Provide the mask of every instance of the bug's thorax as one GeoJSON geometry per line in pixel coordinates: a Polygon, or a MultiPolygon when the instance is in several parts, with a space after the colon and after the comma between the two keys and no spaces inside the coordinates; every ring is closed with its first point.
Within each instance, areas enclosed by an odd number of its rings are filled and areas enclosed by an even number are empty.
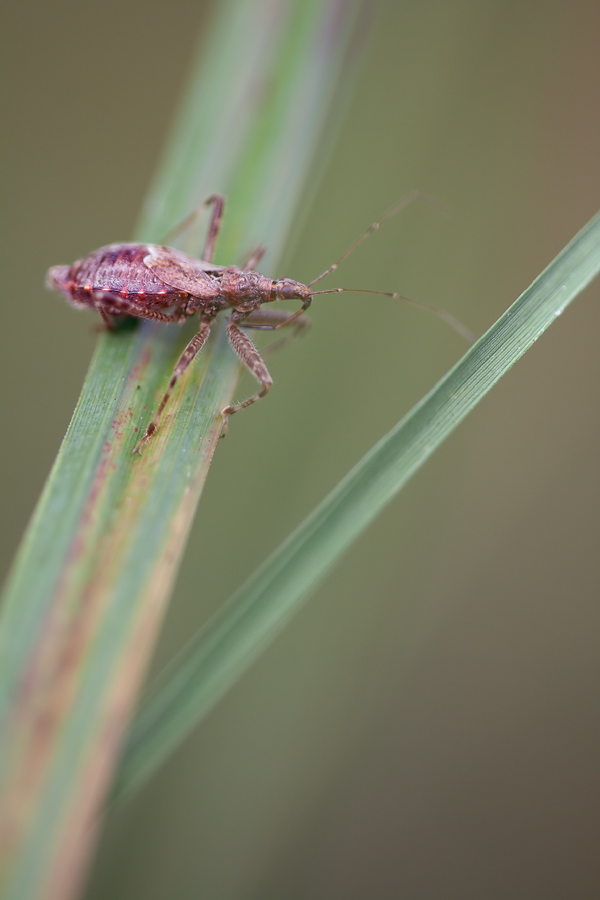
{"type": "Polygon", "coordinates": [[[219,292],[228,302],[231,306],[241,310],[246,309],[251,310],[257,308],[270,297],[273,280],[253,270],[244,270],[234,266],[230,266],[223,269],[219,282],[219,292]]]}
{"type": "Polygon", "coordinates": [[[253,270],[245,270],[232,266],[223,269],[219,277],[219,292],[232,306],[241,311],[258,309],[261,304],[281,300],[297,299],[306,300],[312,296],[310,289],[304,285],[289,278],[285,278],[275,281],[253,270]]]}

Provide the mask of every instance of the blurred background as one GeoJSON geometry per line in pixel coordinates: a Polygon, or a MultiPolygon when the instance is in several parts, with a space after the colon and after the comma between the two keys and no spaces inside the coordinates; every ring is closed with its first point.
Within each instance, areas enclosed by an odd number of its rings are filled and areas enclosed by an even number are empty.
{"type": "MultiPolygon", "coordinates": [[[[599,505],[600,283],[596,282],[532,349],[396,498],[284,632],[156,777],[126,808],[109,815],[87,898],[252,900],[360,898],[596,898],[599,894],[599,505]]],[[[384,1],[351,105],[303,226],[277,274],[308,281],[326,268],[389,204],[418,187],[452,207],[449,218],[417,203],[392,220],[354,254],[328,284],[399,291],[449,309],[478,334],[484,331],[600,207],[600,8],[590,0],[429,0],[384,1]]],[[[130,1],[14,4],[4,57],[15,89],[7,99],[2,356],[3,371],[2,572],[4,576],[69,422],[94,346],[93,320],[42,287],[47,266],[72,261],[105,243],[129,239],[211,4],[188,0],[130,1]]],[[[233,420],[228,439],[219,445],[155,662],[156,672],[374,442],[433,385],[465,349],[459,337],[435,319],[390,299],[351,294],[316,299],[311,334],[269,361],[276,385],[267,400],[233,420]]]]}

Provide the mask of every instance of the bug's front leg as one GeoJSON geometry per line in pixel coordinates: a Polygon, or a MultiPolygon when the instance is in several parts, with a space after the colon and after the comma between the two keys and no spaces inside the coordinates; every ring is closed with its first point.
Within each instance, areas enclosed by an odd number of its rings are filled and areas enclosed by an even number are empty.
{"type": "Polygon", "coordinates": [[[148,426],[144,436],[134,449],[134,453],[140,454],[142,446],[154,435],[157,430],[159,420],[178,380],[202,348],[209,336],[212,318],[202,316],[199,331],[190,341],[181,355],[175,367],[167,389],[152,420],[148,426]]]}
{"type": "Polygon", "coordinates": [[[240,325],[244,319],[244,314],[232,312],[227,329],[228,338],[233,349],[240,360],[261,385],[261,389],[258,393],[243,401],[226,407],[221,411],[224,418],[221,437],[226,436],[228,425],[228,416],[252,404],[267,394],[273,382],[271,376],[258,351],[249,337],[241,330],[240,325]]]}
{"type": "Polygon", "coordinates": [[[295,338],[304,334],[311,327],[311,320],[305,315],[296,316],[296,314],[289,313],[282,310],[266,309],[260,309],[251,313],[241,324],[244,329],[251,329],[271,331],[275,331],[291,325],[289,332],[264,349],[262,353],[266,355],[271,353],[285,345],[295,338]]]}

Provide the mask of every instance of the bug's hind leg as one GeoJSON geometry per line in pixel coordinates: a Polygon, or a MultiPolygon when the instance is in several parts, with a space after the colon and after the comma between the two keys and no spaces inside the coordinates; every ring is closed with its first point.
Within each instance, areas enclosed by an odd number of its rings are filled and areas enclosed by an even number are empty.
{"type": "Polygon", "coordinates": [[[106,311],[101,308],[98,309],[104,324],[104,327],[98,326],[98,331],[107,331],[112,332],[116,331],[116,325],[113,317],[110,316],[106,311]]]}
{"type": "Polygon", "coordinates": [[[228,416],[242,409],[247,407],[266,395],[273,383],[271,376],[258,351],[251,340],[241,329],[237,323],[241,320],[232,313],[227,329],[228,338],[233,349],[240,360],[261,385],[261,390],[256,394],[245,400],[226,407],[221,411],[224,418],[221,437],[226,436],[228,425],[228,416]]]}
{"type": "Polygon", "coordinates": [[[140,318],[167,323],[181,323],[187,318],[186,314],[178,310],[171,313],[162,313],[158,311],[142,307],[130,300],[123,298],[119,295],[100,291],[95,293],[95,307],[100,314],[106,326],[106,330],[115,331],[114,317],[127,317],[140,318]]]}
{"type": "Polygon", "coordinates": [[[201,350],[209,335],[212,320],[202,318],[198,333],[190,341],[181,355],[175,367],[167,389],[152,420],[148,426],[144,436],[134,449],[134,453],[140,454],[141,448],[156,432],[160,418],[178,380],[201,350]]]}

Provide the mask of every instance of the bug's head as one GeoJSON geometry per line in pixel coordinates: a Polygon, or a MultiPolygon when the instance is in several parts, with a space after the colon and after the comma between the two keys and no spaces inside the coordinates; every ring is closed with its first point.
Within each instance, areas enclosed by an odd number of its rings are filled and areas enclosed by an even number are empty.
{"type": "Polygon", "coordinates": [[[66,265],[56,266],[49,269],[46,278],[46,287],[53,290],[68,292],[68,287],[70,280],[71,267],[66,265]]]}
{"type": "Polygon", "coordinates": [[[273,300],[280,300],[299,299],[303,301],[310,300],[312,296],[310,288],[300,283],[288,278],[283,278],[273,284],[273,300]]]}

